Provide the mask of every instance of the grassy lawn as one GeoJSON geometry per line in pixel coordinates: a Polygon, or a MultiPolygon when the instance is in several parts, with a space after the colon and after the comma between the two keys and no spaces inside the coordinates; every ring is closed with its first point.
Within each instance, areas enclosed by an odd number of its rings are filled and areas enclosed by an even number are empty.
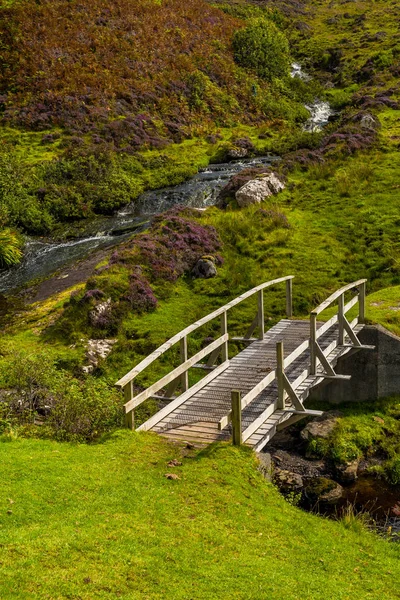
{"type": "Polygon", "coordinates": [[[51,599],[135,598],[208,599],[222,598],[265,599],[388,599],[399,598],[400,548],[363,531],[347,529],[341,524],[303,513],[283,500],[273,486],[265,481],[257,470],[254,455],[245,449],[239,450],[227,445],[218,445],[201,452],[183,450],[151,434],[117,432],[102,444],[76,446],[47,441],[19,439],[0,443],[0,595],[2,599],[32,598],[51,599]],[[184,463],[172,468],[166,464],[175,457],[184,463]],[[165,473],[177,473],[180,480],[167,480],[165,473]]]}

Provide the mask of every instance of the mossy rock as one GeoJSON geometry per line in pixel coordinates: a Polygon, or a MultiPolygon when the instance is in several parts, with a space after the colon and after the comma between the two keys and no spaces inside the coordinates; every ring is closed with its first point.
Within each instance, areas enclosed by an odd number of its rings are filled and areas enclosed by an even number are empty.
{"type": "Polygon", "coordinates": [[[305,489],[306,495],[311,502],[320,502],[330,504],[335,504],[342,497],[343,489],[338,483],[331,479],[322,477],[313,480],[305,489]]]}

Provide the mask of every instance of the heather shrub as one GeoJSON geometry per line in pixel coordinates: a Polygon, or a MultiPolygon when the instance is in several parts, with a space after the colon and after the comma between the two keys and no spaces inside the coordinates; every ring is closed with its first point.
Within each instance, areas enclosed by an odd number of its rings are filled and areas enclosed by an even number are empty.
{"type": "Polygon", "coordinates": [[[140,236],[137,241],[137,247],[139,251],[140,262],[149,268],[149,275],[152,281],[159,279],[174,281],[185,272],[190,271],[194,266],[197,260],[204,254],[212,254],[220,248],[220,244],[216,230],[210,226],[203,226],[197,222],[186,219],[180,213],[180,208],[175,208],[153,219],[152,234],[140,236]]]}
{"type": "Polygon", "coordinates": [[[149,312],[155,309],[157,305],[157,300],[147,280],[142,276],[140,268],[136,268],[129,278],[129,289],[122,299],[128,301],[130,305],[134,310],[137,313],[149,312]]]}
{"type": "MultiPolygon", "coordinates": [[[[133,3],[125,0],[105,6],[103,0],[91,0],[83,9],[79,3],[56,0],[27,1],[22,3],[18,2],[0,12],[0,37],[4,40],[3,62],[6,67],[0,71],[0,103],[2,121],[38,131],[59,127],[70,136],[69,144],[80,148],[91,138],[94,144],[101,144],[105,141],[121,152],[132,154],[140,147],[159,148],[172,141],[178,142],[189,136],[194,127],[209,124],[220,125],[243,118],[248,122],[260,122],[263,117],[248,82],[248,74],[235,64],[231,43],[232,37],[241,22],[201,0],[173,1],[157,3],[156,14],[153,1],[139,0],[133,3]]],[[[262,44],[259,49],[265,62],[259,63],[263,76],[280,76],[288,70],[287,59],[283,71],[279,65],[287,51],[287,41],[271,21],[260,20],[260,33],[270,40],[266,62],[262,44]]],[[[266,91],[265,81],[259,81],[260,92],[266,91]]],[[[278,13],[273,10],[269,16],[279,22],[278,13]]],[[[44,143],[50,143],[52,139],[44,138],[44,143]]]]}
{"type": "Polygon", "coordinates": [[[270,81],[274,78],[284,78],[288,76],[290,66],[289,47],[288,42],[284,34],[269,20],[258,18],[253,21],[246,27],[235,32],[232,42],[234,53],[234,57],[238,64],[244,67],[254,69],[257,75],[270,81]]]}

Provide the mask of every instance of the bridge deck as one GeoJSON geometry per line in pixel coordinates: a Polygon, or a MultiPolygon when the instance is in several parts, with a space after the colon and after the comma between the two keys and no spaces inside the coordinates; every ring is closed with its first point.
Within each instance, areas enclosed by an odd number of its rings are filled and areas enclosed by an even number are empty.
{"type": "MultiPolygon", "coordinates": [[[[228,440],[231,436],[231,426],[226,427],[223,431],[218,431],[218,423],[231,409],[231,390],[238,389],[244,395],[251,391],[268,373],[276,368],[276,343],[283,339],[285,356],[294,351],[300,344],[308,339],[310,334],[310,323],[306,321],[284,319],[268,331],[262,340],[252,342],[241,352],[231,360],[229,366],[213,380],[150,429],[171,439],[191,442],[195,444],[206,444],[219,440],[228,440]]],[[[246,429],[264,412],[266,408],[277,400],[277,384],[276,379],[242,411],[242,430],[246,429]]],[[[275,410],[245,442],[256,450],[261,449],[275,433],[277,425],[292,415],[281,410],[275,410]]],[[[310,363],[310,355],[308,349],[286,368],[286,375],[292,384],[310,363]]],[[[317,376],[310,376],[295,390],[302,401],[307,397],[312,387],[324,379],[317,376]]],[[[333,325],[318,339],[322,350],[326,349],[338,335],[337,325],[333,325]]],[[[349,351],[343,347],[334,349],[329,356],[329,362],[334,366],[339,356],[349,351]]],[[[318,328],[324,323],[318,323],[318,328]]]]}

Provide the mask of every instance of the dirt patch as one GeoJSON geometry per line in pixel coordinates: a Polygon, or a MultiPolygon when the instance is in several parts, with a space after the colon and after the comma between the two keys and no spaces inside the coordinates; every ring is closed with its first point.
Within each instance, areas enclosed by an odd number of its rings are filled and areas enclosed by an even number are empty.
{"type": "Polygon", "coordinates": [[[42,301],[75,285],[87,281],[92,274],[97,264],[110,254],[110,250],[100,250],[79,262],[64,268],[36,286],[24,291],[25,300],[26,304],[32,304],[36,302],[42,301]]]}

